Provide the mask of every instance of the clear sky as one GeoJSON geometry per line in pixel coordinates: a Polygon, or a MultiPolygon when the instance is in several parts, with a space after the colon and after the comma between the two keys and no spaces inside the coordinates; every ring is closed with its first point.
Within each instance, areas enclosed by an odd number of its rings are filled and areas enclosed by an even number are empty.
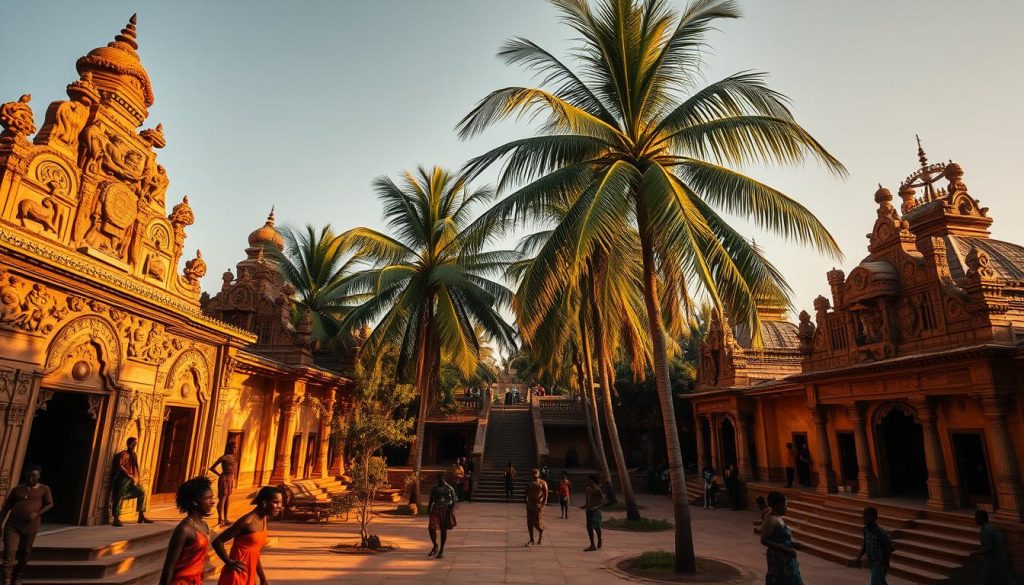
{"type": "MultiPolygon", "coordinates": [[[[434,163],[452,167],[502,141],[529,134],[526,126],[505,125],[469,142],[459,142],[451,129],[488,90],[529,82],[527,74],[502,64],[494,55],[502,41],[519,34],[563,55],[571,35],[545,0],[203,1],[54,0],[26,2],[0,0],[4,29],[0,42],[0,102],[31,92],[38,126],[50,100],[65,99],[64,86],[76,78],[74,60],[111,40],[134,11],[139,13],[140,54],[154,85],[156,99],[147,127],[163,121],[168,144],[158,155],[170,175],[169,206],[187,194],[198,218],[186,241],[186,258],[199,246],[211,269],[204,286],[218,288],[220,273],[242,259],[246,235],[261,224],[273,204],[282,223],[331,223],[340,230],[359,225],[380,226],[380,208],[368,186],[374,177],[434,163]]],[[[1023,2],[930,0],[745,0],[745,19],[726,23],[710,39],[708,80],[750,68],[771,73],[770,84],[792,98],[797,119],[849,167],[849,179],[835,179],[813,164],[797,169],[752,169],[755,175],[788,192],[816,212],[842,245],[847,273],[863,255],[876,210],[872,197],[879,181],[892,189],[917,166],[914,134],[918,132],[933,163],[951,158],[963,164],[969,189],[995,217],[994,237],[1024,243],[1017,229],[1024,205],[1016,191],[1024,127],[1019,106],[1024,90],[1024,45],[1019,30],[1024,21],[1023,2]]],[[[792,283],[796,308],[810,310],[813,297],[828,291],[824,272],[837,263],[751,231],[792,283]]]]}

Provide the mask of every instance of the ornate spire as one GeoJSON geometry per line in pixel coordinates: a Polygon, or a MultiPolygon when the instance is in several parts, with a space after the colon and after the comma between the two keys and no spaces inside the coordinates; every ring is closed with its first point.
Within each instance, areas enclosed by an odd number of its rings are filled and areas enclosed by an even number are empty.
{"type": "Polygon", "coordinates": [[[923,149],[921,140],[919,135],[915,134],[916,139],[918,147],[918,158],[922,169],[928,166],[926,155],[923,149]]]}
{"type": "Polygon", "coordinates": [[[265,244],[271,244],[280,250],[284,250],[284,239],[275,227],[276,222],[274,208],[272,207],[264,226],[254,231],[249,235],[248,240],[250,248],[263,250],[262,249],[265,244]]]}
{"type": "MultiPolygon", "coordinates": [[[[132,15],[126,27],[121,30],[120,34],[116,35],[114,43],[122,43],[130,46],[133,51],[137,50],[139,46],[137,40],[136,31],[137,17],[137,13],[132,15]]],[[[115,46],[112,42],[109,46],[115,46]]]]}

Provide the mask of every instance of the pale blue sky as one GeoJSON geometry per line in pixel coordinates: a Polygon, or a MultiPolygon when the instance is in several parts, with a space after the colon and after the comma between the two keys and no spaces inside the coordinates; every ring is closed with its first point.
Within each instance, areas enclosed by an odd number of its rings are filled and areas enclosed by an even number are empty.
{"type": "MultiPolygon", "coordinates": [[[[498,142],[529,133],[525,126],[506,125],[469,142],[458,142],[451,129],[478,99],[494,88],[528,82],[524,72],[504,65],[494,55],[503,40],[521,34],[562,55],[571,35],[544,0],[377,0],[372,2],[136,1],[125,0],[20,2],[0,0],[5,27],[0,42],[0,101],[31,92],[38,124],[49,101],[65,98],[64,86],[77,77],[73,65],[79,56],[110,41],[134,11],[139,13],[140,54],[154,84],[156,99],[147,127],[163,121],[168,144],[158,155],[170,176],[169,203],[188,195],[198,218],[185,244],[188,257],[199,247],[211,268],[204,285],[216,288],[221,272],[242,258],[246,235],[261,224],[273,204],[280,221],[293,224],[330,222],[339,229],[380,223],[380,208],[368,186],[373,177],[436,163],[454,167],[498,142]]],[[[982,0],[969,3],[946,0],[862,0],[855,2],[808,0],[746,0],[744,20],[725,23],[711,38],[709,80],[747,68],[769,72],[772,86],[793,98],[796,117],[849,167],[850,178],[838,181],[813,164],[799,169],[754,169],[755,175],[789,192],[817,213],[843,246],[847,272],[863,255],[875,214],[872,196],[879,182],[894,189],[916,166],[914,134],[919,132],[933,162],[952,158],[964,165],[970,192],[992,210],[995,237],[1024,242],[1016,229],[1024,208],[1016,191],[1024,122],[1021,117],[1024,3],[982,0]]],[[[824,273],[834,262],[752,231],[795,288],[794,305],[810,310],[812,298],[828,291],[824,273]]]]}

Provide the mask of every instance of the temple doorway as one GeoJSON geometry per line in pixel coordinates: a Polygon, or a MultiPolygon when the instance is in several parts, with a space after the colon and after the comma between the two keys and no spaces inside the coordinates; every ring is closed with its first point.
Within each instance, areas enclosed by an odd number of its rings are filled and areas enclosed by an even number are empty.
{"type": "Polygon", "coordinates": [[[165,408],[164,419],[161,436],[161,446],[158,461],[158,472],[154,490],[154,494],[167,494],[176,492],[179,485],[184,482],[187,478],[195,416],[195,408],[170,406],[165,408]]]}
{"type": "Polygon", "coordinates": [[[705,459],[698,463],[700,470],[709,465],[714,466],[713,459],[712,443],[713,437],[710,429],[710,425],[707,419],[701,416],[699,423],[701,426],[700,432],[701,439],[703,443],[702,447],[705,459]]]}
{"type": "MultiPolygon", "coordinates": [[[[32,420],[30,436],[25,454],[23,469],[31,465],[40,465],[42,469],[42,481],[51,488],[55,507],[43,517],[47,523],[64,524],[83,524],[87,513],[85,502],[96,437],[96,421],[90,409],[90,397],[98,403],[99,397],[80,393],[55,391],[50,399],[42,403],[32,420]]],[[[41,393],[52,392],[42,388],[41,393]]]]}
{"type": "Polygon", "coordinates": [[[306,452],[303,469],[304,469],[304,473],[303,477],[307,478],[312,476],[313,469],[317,452],[319,445],[317,433],[310,433],[307,439],[306,452]]]}
{"type": "Polygon", "coordinates": [[[993,502],[990,477],[982,434],[978,432],[960,432],[952,434],[953,449],[956,460],[960,506],[964,508],[971,508],[981,504],[989,504],[993,502]]]}
{"type": "Polygon", "coordinates": [[[889,495],[919,497],[927,496],[927,475],[922,428],[909,414],[898,408],[894,408],[885,415],[878,424],[878,435],[882,440],[889,495]]]}
{"type": "Polygon", "coordinates": [[[723,418],[719,428],[721,453],[721,469],[715,470],[719,473],[723,473],[727,466],[737,463],[737,454],[735,432],[734,426],[729,418],[723,418]]]}
{"type": "Polygon", "coordinates": [[[435,463],[440,464],[448,463],[454,461],[457,457],[467,457],[466,440],[462,433],[450,431],[449,432],[441,433],[437,439],[435,463]]]}

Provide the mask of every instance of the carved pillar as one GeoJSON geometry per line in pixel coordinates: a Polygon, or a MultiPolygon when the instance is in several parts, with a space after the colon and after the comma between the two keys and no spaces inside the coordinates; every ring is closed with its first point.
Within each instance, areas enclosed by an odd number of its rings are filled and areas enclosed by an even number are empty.
{"type": "Polygon", "coordinates": [[[711,465],[717,473],[721,473],[720,464],[720,435],[718,425],[718,416],[712,413],[709,417],[709,428],[711,436],[711,465]]]}
{"type": "Polygon", "coordinates": [[[741,480],[745,481],[749,481],[754,479],[748,440],[748,429],[751,417],[749,413],[739,412],[736,417],[737,423],[735,430],[735,438],[737,450],[737,469],[741,480]]]}
{"type": "Polygon", "coordinates": [[[998,507],[994,516],[1016,523],[1024,521],[1024,486],[1022,486],[1019,463],[1007,424],[1007,415],[1010,397],[1005,395],[991,395],[982,397],[981,402],[988,429],[987,439],[995,486],[995,491],[998,507]]]}
{"type": "Polygon", "coordinates": [[[912,401],[918,413],[918,419],[922,427],[926,463],[927,467],[928,507],[939,510],[948,510],[956,508],[956,503],[947,473],[938,431],[934,403],[926,397],[920,397],[912,401]]]}
{"type": "MultiPolygon", "coordinates": [[[[334,452],[328,467],[328,472],[330,476],[335,477],[342,476],[345,472],[344,449],[344,445],[339,445],[334,452]]],[[[336,408],[340,409],[342,414],[346,413],[348,406],[344,401],[340,401],[340,404],[336,408]]]]}
{"type": "Polygon", "coordinates": [[[293,394],[280,396],[280,410],[278,430],[278,438],[275,452],[274,465],[271,476],[271,482],[275,484],[291,482],[291,448],[292,438],[295,433],[296,421],[301,397],[293,394]]]}
{"type": "Polygon", "coordinates": [[[16,462],[17,454],[16,449],[24,449],[19,440],[28,410],[27,404],[12,404],[3,408],[6,412],[6,419],[1,436],[0,447],[3,458],[0,462],[4,464],[4,469],[0,471],[0,498],[6,498],[7,492],[11,487],[20,483],[18,475],[20,471],[16,462]]]}
{"type": "Polygon", "coordinates": [[[334,390],[327,392],[323,404],[324,410],[321,414],[318,436],[319,443],[312,475],[316,478],[322,478],[326,477],[328,473],[327,464],[331,434],[333,415],[335,405],[334,390]]]}
{"type": "Polygon", "coordinates": [[[866,499],[879,496],[879,486],[877,478],[874,473],[867,436],[865,411],[863,403],[858,402],[848,407],[849,413],[854,425],[855,446],[858,465],[858,488],[857,497],[866,499]]]}
{"type": "Polygon", "coordinates": [[[704,425],[705,417],[698,415],[695,418],[695,432],[697,445],[698,465],[698,470],[702,470],[709,462],[705,444],[704,425]]]}
{"type": "Polygon", "coordinates": [[[817,491],[824,494],[837,492],[835,475],[832,465],[832,458],[827,429],[827,414],[823,405],[809,407],[815,428],[817,440],[817,453],[815,467],[818,477],[817,491]]]}

